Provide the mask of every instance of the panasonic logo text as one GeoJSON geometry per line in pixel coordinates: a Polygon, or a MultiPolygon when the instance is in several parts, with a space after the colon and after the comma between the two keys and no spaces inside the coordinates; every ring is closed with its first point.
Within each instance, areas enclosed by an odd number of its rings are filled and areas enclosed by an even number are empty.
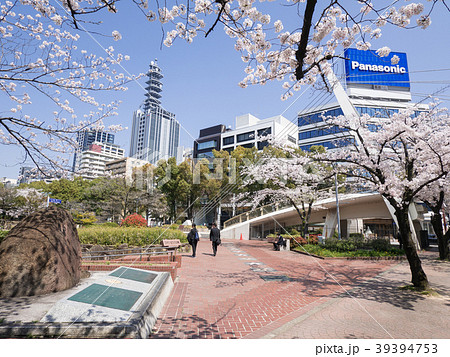
{"type": "Polygon", "coordinates": [[[406,73],[406,71],[405,67],[401,67],[398,65],[392,66],[388,66],[369,64],[363,64],[356,61],[352,61],[351,65],[352,69],[353,70],[357,68],[361,71],[383,72],[388,73],[398,73],[402,74],[406,73]]]}

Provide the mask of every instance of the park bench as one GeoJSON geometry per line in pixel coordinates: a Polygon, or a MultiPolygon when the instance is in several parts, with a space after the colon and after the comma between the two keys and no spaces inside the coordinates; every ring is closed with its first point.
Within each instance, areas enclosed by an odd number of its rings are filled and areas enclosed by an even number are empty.
{"type": "MultiPolygon", "coordinates": [[[[281,245],[280,247],[280,251],[289,251],[290,249],[290,240],[285,238],[283,238],[284,240],[284,245],[281,245]]],[[[268,237],[266,238],[268,243],[272,244],[277,242],[278,241],[278,237],[274,236],[276,237],[268,237]]]]}

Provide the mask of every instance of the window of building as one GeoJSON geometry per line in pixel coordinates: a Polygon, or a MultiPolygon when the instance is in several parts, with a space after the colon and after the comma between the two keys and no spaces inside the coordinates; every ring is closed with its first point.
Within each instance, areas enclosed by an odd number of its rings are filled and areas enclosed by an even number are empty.
{"type": "Polygon", "coordinates": [[[222,150],[229,152],[227,153],[231,153],[234,149],[234,147],[228,147],[230,148],[225,148],[222,150]]]}
{"type": "Polygon", "coordinates": [[[300,148],[304,151],[310,151],[311,147],[314,146],[322,146],[328,149],[333,149],[335,148],[347,146],[351,144],[355,143],[355,139],[352,137],[349,137],[341,139],[328,141],[320,142],[312,144],[304,145],[300,146],[300,148]]]}
{"type": "Polygon", "coordinates": [[[257,130],[257,133],[258,137],[265,136],[272,134],[271,127],[266,128],[257,130]]]}
{"type": "Polygon", "coordinates": [[[255,137],[255,132],[253,131],[245,133],[244,133],[237,135],[237,142],[241,142],[249,140],[253,140],[255,137]]]}
{"type": "Polygon", "coordinates": [[[322,112],[320,112],[312,114],[300,116],[298,118],[298,127],[302,126],[316,123],[321,122],[323,121],[323,117],[344,115],[341,108],[334,108],[336,109],[332,109],[322,112]]]}
{"type": "Polygon", "coordinates": [[[266,139],[265,141],[261,141],[257,143],[257,146],[258,150],[263,150],[263,148],[269,145],[268,141],[266,139]]]}
{"type": "Polygon", "coordinates": [[[214,156],[212,152],[205,152],[203,153],[199,153],[197,156],[197,158],[201,159],[202,158],[214,158],[214,156]]]}
{"type": "Polygon", "coordinates": [[[234,143],[234,136],[230,136],[228,137],[224,137],[223,140],[223,145],[235,144],[234,143]]]}
{"type": "Polygon", "coordinates": [[[242,144],[244,145],[238,145],[241,146],[244,148],[251,148],[255,146],[256,145],[252,142],[253,143],[242,144]]]}
{"type": "Polygon", "coordinates": [[[203,142],[199,142],[198,145],[197,149],[199,150],[212,148],[216,148],[217,142],[217,140],[210,140],[212,141],[203,142]]]}

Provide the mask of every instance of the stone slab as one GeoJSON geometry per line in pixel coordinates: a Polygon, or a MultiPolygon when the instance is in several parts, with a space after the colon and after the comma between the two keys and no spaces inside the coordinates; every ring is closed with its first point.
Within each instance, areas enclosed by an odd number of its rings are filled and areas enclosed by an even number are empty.
{"type": "MultiPolygon", "coordinates": [[[[148,338],[159,314],[173,287],[173,282],[168,272],[149,272],[156,275],[151,284],[104,274],[97,275],[95,279],[73,289],[51,307],[39,321],[13,321],[9,319],[0,324],[0,337],[21,337],[94,338],[148,338]],[[95,295],[101,294],[108,290],[112,293],[105,299],[107,307],[89,303],[95,295]],[[132,292],[133,297],[126,302],[120,309],[114,299],[120,300],[124,297],[116,294],[120,291],[132,292]],[[95,287],[96,285],[107,286],[107,289],[95,287]],[[127,311],[124,305],[130,306],[127,311]]],[[[132,268],[125,268],[141,272],[148,273],[148,271],[132,268]]]]}

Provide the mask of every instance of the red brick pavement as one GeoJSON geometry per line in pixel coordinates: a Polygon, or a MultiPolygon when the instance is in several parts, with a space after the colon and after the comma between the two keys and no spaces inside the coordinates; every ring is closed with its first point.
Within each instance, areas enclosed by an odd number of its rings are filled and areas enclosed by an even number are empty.
{"type": "Polygon", "coordinates": [[[395,261],[321,260],[292,252],[278,252],[271,250],[271,246],[265,242],[255,241],[225,240],[219,248],[217,256],[213,257],[210,242],[202,239],[197,247],[197,258],[192,258],[187,254],[183,255],[183,266],[178,271],[178,277],[173,290],[155,325],[151,338],[209,338],[213,339],[230,338],[259,338],[307,312],[327,300],[397,264],[395,261]],[[284,277],[284,281],[266,281],[261,276],[284,277]]]}

